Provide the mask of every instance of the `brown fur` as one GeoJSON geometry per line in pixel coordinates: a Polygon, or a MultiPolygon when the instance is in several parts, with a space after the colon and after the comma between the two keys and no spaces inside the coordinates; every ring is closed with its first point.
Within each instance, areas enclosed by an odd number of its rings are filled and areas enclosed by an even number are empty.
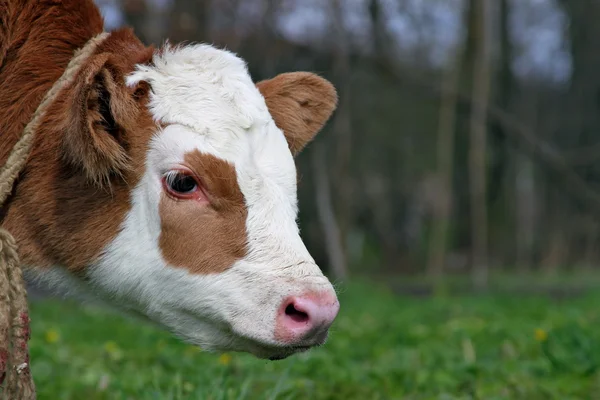
{"type": "Polygon", "coordinates": [[[330,117],[337,105],[337,93],[332,84],[326,80],[312,73],[305,72],[282,73],[273,78],[259,82],[257,86],[263,95],[270,112],[276,124],[284,133],[292,153],[295,157],[316,135],[330,117]]]}
{"type": "Polygon", "coordinates": [[[4,163],[12,146],[17,140],[26,124],[31,120],[33,113],[50,87],[61,75],[76,49],[83,46],[88,39],[102,31],[102,19],[96,7],[91,0],[73,0],[59,2],[55,0],[2,0],[0,8],[0,24],[1,28],[0,47],[0,134],[2,140],[0,148],[0,163],[4,163]]]}
{"type": "MultiPolygon", "coordinates": [[[[2,224],[17,238],[23,262],[38,266],[65,265],[76,271],[89,264],[115,235],[130,206],[130,188],[136,183],[143,172],[147,144],[155,126],[145,106],[144,90],[136,92],[120,83],[124,74],[131,70],[135,63],[149,61],[152,51],[141,44],[130,30],[121,30],[111,34],[82,68],[73,84],[59,93],[40,124],[30,159],[16,189],[2,224]],[[110,113],[99,108],[99,96],[110,95],[110,113]],[[103,120],[109,115],[113,119],[115,128],[108,132],[103,120]],[[94,184],[99,180],[108,180],[110,188],[94,184]]],[[[0,129],[1,138],[0,162],[4,162],[10,150],[47,90],[59,78],[76,49],[83,46],[88,39],[102,31],[102,20],[91,0],[43,1],[15,1],[9,1],[10,14],[1,16],[2,22],[10,24],[9,34],[11,42],[0,70],[0,129]]]]}
{"type": "Polygon", "coordinates": [[[81,72],[73,93],[66,98],[73,101],[69,108],[75,111],[63,120],[65,135],[63,139],[63,156],[64,160],[83,170],[89,181],[103,185],[108,183],[112,174],[122,175],[129,169],[131,161],[127,149],[131,141],[130,135],[136,132],[136,119],[142,110],[137,102],[139,96],[125,86],[123,77],[134,68],[135,64],[150,61],[153,49],[143,49],[140,42],[138,49],[131,48],[131,43],[137,41],[129,30],[121,30],[113,33],[104,46],[100,46],[99,54],[91,58],[81,72]],[[122,43],[124,47],[110,48],[116,43],[122,43]]]}
{"type": "Polygon", "coordinates": [[[175,200],[167,195],[163,194],[160,204],[161,227],[160,246],[163,256],[172,265],[186,268],[193,273],[205,274],[222,272],[228,269],[237,260],[246,255],[246,225],[247,211],[242,193],[239,187],[234,166],[211,155],[196,151],[186,155],[185,164],[200,179],[211,204],[200,204],[193,200],[175,200]]]}

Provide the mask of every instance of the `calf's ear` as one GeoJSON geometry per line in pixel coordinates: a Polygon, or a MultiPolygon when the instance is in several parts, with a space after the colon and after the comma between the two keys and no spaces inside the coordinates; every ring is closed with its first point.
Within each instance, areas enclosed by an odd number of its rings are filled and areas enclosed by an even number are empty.
{"type": "Polygon", "coordinates": [[[316,135],[322,128],[337,107],[338,97],[334,86],[327,80],[309,72],[294,72],[280,74],[271,79],[258,82],[256,85],[265,99],[269,111],[278,127],[283,131],[293,156],[297,155],[316,135]]]}
{"type": "Polygon", "coordinates": [[[63,144],[63,158],[72,165],[83,170],[84,174],[91,182],[101,185],[109,183],[114,176],[122,176],[130,167],[130,160],[128,152],[128,134],[134,127],[141,109],[140,99],[147,94],[148,87],[145,82],[141,82],[134,88],[126,86],[125,77],[132,65],[131,61],[114,53],[106,52],[91,57],[79,71],[70,91],[67,95],[69,103],[67,107],[68,115],[63,144]]]}

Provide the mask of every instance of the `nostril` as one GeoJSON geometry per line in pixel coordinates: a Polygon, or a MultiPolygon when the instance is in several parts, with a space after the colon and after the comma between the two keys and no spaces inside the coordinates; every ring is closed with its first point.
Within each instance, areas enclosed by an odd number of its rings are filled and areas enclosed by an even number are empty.
{"type": "Polygon", "coordinates": [[[305,312],[298,309],[294,304],[295,303],[291,303],[286,307],[285,312],[285,314],[291,319],[295,322],[302,323],[308,322],[309,318],[309,315],[305,312]]]}
{"type": "Polygon", "coordinates": [[[336,316],[339,308],[339,304],[336,297],[328,292],[308,292],[298,296],[291,296],[284,298],[280,306],[277,310],[274,335],[275,339],[283,343],[293,345],[293,344],[310,346],[324,342],[327,336],[327,332],[329,328],[336,316]]]}

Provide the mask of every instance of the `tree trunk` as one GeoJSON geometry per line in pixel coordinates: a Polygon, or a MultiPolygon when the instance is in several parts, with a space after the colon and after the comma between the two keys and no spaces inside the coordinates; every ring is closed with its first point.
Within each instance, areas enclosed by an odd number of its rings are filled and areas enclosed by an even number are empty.
{"type": "Polygon", "coordinates": [[[321,142],[320,146],[315,146],[311,152],[311,157],[317,209],[320,222],[325,240],[325,247],[328,255],[330,271],[335,280],[343,280],[348,277],[345,253],[339,227],[336,218],[332,205],[332,201],[328,171],[326,163],[323,144],[321,142]]]}
{"type": "Polygon", "coordinates": [[[343,7],[340,0],[333,0],[332,5],[334,35],[336,42],[333,66],[333,72],[339,94],[339,104],[332,127],[332,139],[336,141],[333,163],[333,168],[335,179],[334,186],[337,191],[337,213],[342,246],[345,250],[346,239],[352,226],[352,217],[353,203],[352,188],[353,184],[352,177],[349,172],[351,167],[353,134],[352,129],[351,101],[350,62],[348,51],[348,42],[346,38],[347,34],[343,24],[343,7]]]}
{"type": "Polygon", "coordinates": [[[597,250],[597,245],[600,234],[600,230],[596,221],[588,221],[582,225],[586,226],[585,233],[585,245],[583,251],[583,266],[586,270],[590,271],[594,271],[597,260],[598,253],[597,250]]]}
{"type": "Polygon", "coordinates": [[[148,5],[148,0],[123,0],[122,6],[126,22],[131,25],[142,42],[148,45],[153,44],[159,48],[167,33],[167,25],[165,16],[168,12],[169,5],[163,5],[159,6],[152,3],[148,5]]]}
{"type": "Polygon", "coordinates": [[[470,5],[473,9],[472,15],[474,19],[471,27],[474,31],[474,72],[472,94],[474,102],[471,114],[470,129],[469,176],[470,190],[472,252],[471,255],[473,283],[477,289],[486,289],[488,281],[488,233],[486,191],[486,135],[487,111],[489,96],[490,75],[489,66],[489,7],[488,0],[472,0],[470,5]]]}
{"type": "Polygon", "coordinates": [[[530,270],[533,264],[533,251],[535,232],[535,211],[536,195],[533,162],[524,154],[519,153],[515,155],[515,192],[516,214],[516,265],[522,273],[530,270]]]}
{"type": "Polygon", "coordinates": [[[432,228],[430,239],[427,271],[429,275],[436,282],[436,286],[441,283],[443,276],[443,271],[446,258],[448,232],[451,214],[453,193],[452,185],[454,158],[455,127],[457,112],[457,94],[460,72],[461,51],[457,51],[454,62],[451,62],[443,78],[439,120],[438,126],[436,182],[439,187],[439,197],[434,204],[432,228]]]}
{"type": "MultiPolygon", "coordinates": [[[[534,263],[533,256],[537,213],[536,211],[537,195],[534,171],[534,163],[531,157],[521,152],[517,152],[514,156],[514,167],[515,173],[514,177],[515,223],[515,230],[516,250],[515,263],[517,268],[523,273],[530,271],[534,263]]],[[[537,99],[534,95],[528,97],[524,106],[524,120],[531,120],[531,125],[535,128],[539,127],[538,120],[537,99]]]]}
{"type": "Polygon", "coordinates": [[[141,41],[147,44],[149,39],[146,36],[145,26],[148,14],[148,5],[145,0],[123,0],[121,5],[125,20],[129,25],[133,27],[134,31],[141,41]]]}
{"type": "Polygon", "coordinates": [[[565,242],[566,237],[561,227],[555,225],[548,238],[547,249],[542,260],[542,269],[545,275],[550,276],[555,276],[565,261],[567,253],[565,242]]]}
{"type": "Polygon", "coordinates": [[[211,0],[173,0],[172,8],[170,13],[169,28],[169,38],[175,43],[184,41],[189,42],[195,42],[210,41],[210,16],[211,0]]]}
{"type": "Polygon", "coordinates": [[[594,143],[597,138],[596,134],[600,126],[600,113],[598,113],[598,92],[600,88],[600,77],[598,73],[600,66],[600,58],[596,50],[600,42],[600,25],[596,22],[600,16],[600,3],[596,0],[561,0],[558,2],[569,19],[568,29],[567,33],[571,52],[572,68],[569,96],[565,104],[566,109],[563,111],[570,145],[577,147],[594,143]]]}

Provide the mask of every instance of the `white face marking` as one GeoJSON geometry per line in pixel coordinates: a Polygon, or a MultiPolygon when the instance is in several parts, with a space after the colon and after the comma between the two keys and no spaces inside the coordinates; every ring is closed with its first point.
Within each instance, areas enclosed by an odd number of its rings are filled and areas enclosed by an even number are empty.
{"type": "Polygon", "coordinates": [[[144,175],[132,194],[132,208],[123,224],[120,234],[108,245],[99,261],[88,269],[89,284],[99,297],[109,299],[124,309],[144,314],[186,339],[207,349],[249,351],[264,358],[273,355],[273,347],[281,346],[274,334],[276,313],[285,297],[313,291],[328,292],[335,296],[333,287],[315,264],[300,238],[297,225],[296,168],[285,138],[272,120],[262,96],[252,81],[242,60],[230,53],[204,44],[176,49],[164,49],[162,54],[156,55],[153,66],[142,66],[127,78],[127,83],[131,86],[144,79],[152,86],[150,110],[156,120],[166,125],[151,141],[144,175]],[[234,164],[239,185],[244,196],[248,213],[246,224],[248,243],[248,255],[222,274],[194,275],[184,269],[168,265],[159,248],[160,226],[159,204],[162,188],[159,180],[163,173],[184,160],[184,155],[196,149],[234,164]]]}

